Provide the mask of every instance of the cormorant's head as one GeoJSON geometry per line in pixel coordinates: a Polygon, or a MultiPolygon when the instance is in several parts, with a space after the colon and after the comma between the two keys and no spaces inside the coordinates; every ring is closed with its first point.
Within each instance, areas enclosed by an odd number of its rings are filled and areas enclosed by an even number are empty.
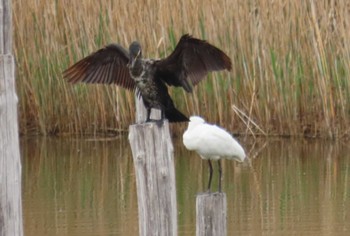
{"type": "Polygon", "coordinates": [[[136,41],[133,41],[129,47],[129,54],[130,58],[129,61],[128,66],[132,75],[132,76],[137,77],[141,75],[142,71],[142,60],[141,62],[142,53],[140,44],[136,41]]]}
{"type": "Polygon", "coordinates": [[[142,52],[140,44],[136,41],[134,41],[134,43],[133,41],[129,47],[130,61],[132,62],[136,60],[141,58],[142,56],[142,52]]]}

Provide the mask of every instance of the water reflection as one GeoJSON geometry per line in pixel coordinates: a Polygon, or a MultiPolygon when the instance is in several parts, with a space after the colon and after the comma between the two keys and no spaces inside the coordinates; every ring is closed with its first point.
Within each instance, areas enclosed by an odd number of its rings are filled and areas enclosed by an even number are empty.
{"type": "Polygon", "coordinates": [[[137,208],[135,184],[132,161],[129,149],[125,140],[94,141],[84,140],[54,139],[36,140],[29,140],[22,141],[23,159],[23,195],[25,235],[137,235],[138,230],[137,225],[137,208]]]}
{"type": "MultiPolygon", "coordinates": [[[[348,235],[350,230],[350,196],[349,167],[350,157],[347,145],[322,141],[288,140],[267,140],[254,144],[247,141],[241,142],[251,156],[255,157],[250,164],[241,165],[234,162],[223,161],[224,176],[222,189],[227,193],[228,205],[228,231],[230,235],[348,235]]],[[[23,178],[23,209],[26,236],[58,235],[138,235],[136,187],[132,159],[128,141],[126,137],[107,140],[68,139],[21,139],[23,178]]],[[[189,152],[182,147],[181,140],[174,140],[177,189],[179,235],[195,235],[195,194],[205,189],[208,175],[207,166],[195,153],[189,152]]],[[[217,176],[213,177],[213,189],[217,188],[217,176]]]]}

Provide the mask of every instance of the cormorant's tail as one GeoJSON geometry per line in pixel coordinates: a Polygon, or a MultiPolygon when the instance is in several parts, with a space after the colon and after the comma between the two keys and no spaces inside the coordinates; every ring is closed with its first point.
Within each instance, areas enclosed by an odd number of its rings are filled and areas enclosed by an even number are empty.
{"type": "Polygon", "coordinates": [[[166,109],[164,112],[165,118],[168,119],[169,122],[188,122],[189,120],[188,118],[174,107],[170,108],[172,109],[166,109]]]}

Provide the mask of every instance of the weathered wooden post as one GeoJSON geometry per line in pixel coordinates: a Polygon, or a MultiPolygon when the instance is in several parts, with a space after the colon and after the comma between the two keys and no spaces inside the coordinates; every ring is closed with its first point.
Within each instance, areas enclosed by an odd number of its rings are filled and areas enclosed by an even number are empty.
{"type": "MultiPolygon", "coordinates": [[[[142,236],[150,236],[177,235],[177,217],[176,194],[175,177],[173,151],[173,147],[170,134],[168,121],[165,120],[162,124],[152,123],[133,124],[129,128],[129,141],[131,146],[136,176],[139,219],[139,234],[142,236]]],[[[143,104],[137,98],[137,122],[144,122],[146,118],[143,111],[143,104]]]]}
{"type": "Polygon", "coordinates": [[[23,236],[21,193],[21,169],[18,132],[17,105],[18,100],[15,90],[15,65],[12,53],[12,35],[11,0],[0,0],[0,88],[0,236],[23,236]]]}
{"type": "Polygon", "coordinates": [[[196,200],[196,235],[201,236],[205,235],[206,236],[225,236],[227,233],[226,227],[227,227],[226,223],[227,215],[227,205],[226,194],[221,192],[216,192],[214,193],[201,193],[197,195],[196,200]]]}

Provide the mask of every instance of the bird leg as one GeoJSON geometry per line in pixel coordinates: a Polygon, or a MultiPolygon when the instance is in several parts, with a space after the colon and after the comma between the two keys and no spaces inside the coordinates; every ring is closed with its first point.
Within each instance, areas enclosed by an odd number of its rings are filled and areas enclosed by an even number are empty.
{"type": "Polygon", "coordinates": [[[161,109],[161,116],[160,120],[164,120],[165,118],[165,113],[163,109],[161,109]]]}
{"type": "Polygon", "coordinates": [[[150,116],[151,112],[151,108],[146,108],[146,113],[147,111],[146,116],[146,122],[150,122],[151,121],[150,116]]]}
{"type": "Polygon", "coordinates": [[[164,117],[165,117],[164,112],[165,111],[161,110],[161,118],[160,119],[155,121],[158,127],[161,127],[163,125],[164,117]]]}
{"type": "Polygon", "coordinates": [[[209,179],[208,188],[207,192],[210,192],[210,188],[212,179],[213,169],[210,159],[208,159],[209,169],[209,174],[210,172],[209,179]]]}
{"type": "Polygon", "coordinates": [[[147,111],[146,115],[147,117],[145,123],[151,122],[155,122],[159,128],[160,127],[163,125],[163,119],[164,115],[163,110],[161,114],[162,114],[162,118],[159,120],[155,120],[150,118],[151,112],[151,108],[146,108],[146,113],[147,111]]]}
{"type": "Polygon", "coordinates": [[[222,171],[221,162],[219,158],[218,162],[219,172],[219,192],[221,192],[221,187],[222,175],[222,171]]]}

